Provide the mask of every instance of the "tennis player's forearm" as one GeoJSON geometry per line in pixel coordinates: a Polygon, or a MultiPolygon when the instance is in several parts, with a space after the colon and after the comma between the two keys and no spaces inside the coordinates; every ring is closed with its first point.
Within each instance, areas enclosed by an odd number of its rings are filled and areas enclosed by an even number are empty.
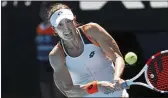
{"type": "Polygon", "coordinates": [[[68,97],[82,97],[88,95],[87,91],[84,89],[80,88],[80,86],[78,85],[74,85],[70,90],[66,91],[66,93],[68,97]]]}
{"type": "Polygon", "coordinates": [[[114,77],[120,77],[122,75],[125,65],[124,61],[122,57],[117,57],[115,63],[115,70],[114,77]]]}

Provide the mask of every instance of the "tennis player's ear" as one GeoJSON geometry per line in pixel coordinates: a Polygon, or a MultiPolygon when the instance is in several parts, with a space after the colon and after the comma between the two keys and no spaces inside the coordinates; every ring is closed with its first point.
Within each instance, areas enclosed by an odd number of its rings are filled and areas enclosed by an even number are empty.
{"type": "Polygon", "coordinates": [[[77,27],[76,17],[75,15],[73,20],[75,27],[77,27]]]}
{"type": "Polygon", "coordinates": [[[73,20],[76,22],[76,17],[75,15],[73,20]]]}

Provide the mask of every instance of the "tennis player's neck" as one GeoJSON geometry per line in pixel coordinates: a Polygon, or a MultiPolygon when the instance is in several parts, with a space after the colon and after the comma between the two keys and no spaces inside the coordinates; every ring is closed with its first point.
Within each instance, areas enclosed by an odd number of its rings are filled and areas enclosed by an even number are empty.
{"type": "Polygon", "coordinates": [[[84,45],[81,38],[80,37],[79,35],[77,38],[76,36],[73,40],[69,41],[65,41],[64,44],[64,46],[65,50],[69,56],[73,57],[77,57],[81,55],[83,53],[84,49],[84,45]]]}
{"type": "Polygon", "coordinates": [[[82,40],[78,34],[76,35],[75,35],[73,40],[68,41],[64,40],[63,42],[64,42],[66,50],[67,49],[74,49],[74,50],[78,49],[83,48],[83,46],[82,48],[83,44],[82,40]]]}

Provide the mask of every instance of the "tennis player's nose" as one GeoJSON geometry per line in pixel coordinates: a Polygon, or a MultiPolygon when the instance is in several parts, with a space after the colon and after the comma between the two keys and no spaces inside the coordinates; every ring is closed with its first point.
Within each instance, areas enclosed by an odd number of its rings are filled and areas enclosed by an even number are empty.
{"type": "Polygon", "coordinates": [[[67,25],[64,25],[64,30],[67,31],[68,31],[67,25]]]}
{"type": "Polygon", "coordinates": [[[66,31],[69,29],[65,28],[65,32],[66,31]]]}

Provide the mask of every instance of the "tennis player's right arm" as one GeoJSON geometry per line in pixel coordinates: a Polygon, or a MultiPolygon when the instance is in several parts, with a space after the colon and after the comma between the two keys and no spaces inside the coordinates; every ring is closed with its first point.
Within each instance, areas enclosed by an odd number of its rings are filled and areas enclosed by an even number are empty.
{"type": "Polygon", "coordinates": [[[69,97],[82,97],[88,95],[87,91],[84,89],[80,88],[80,85],[73,85],[71,77],[69,72],[65,64],[65,58],[63,53],[61,49],[57,46],[50,52],[49,56],[49,60],[51,65],[54,70],[54,81],[59,90],[66,96],[69,97]]]}

